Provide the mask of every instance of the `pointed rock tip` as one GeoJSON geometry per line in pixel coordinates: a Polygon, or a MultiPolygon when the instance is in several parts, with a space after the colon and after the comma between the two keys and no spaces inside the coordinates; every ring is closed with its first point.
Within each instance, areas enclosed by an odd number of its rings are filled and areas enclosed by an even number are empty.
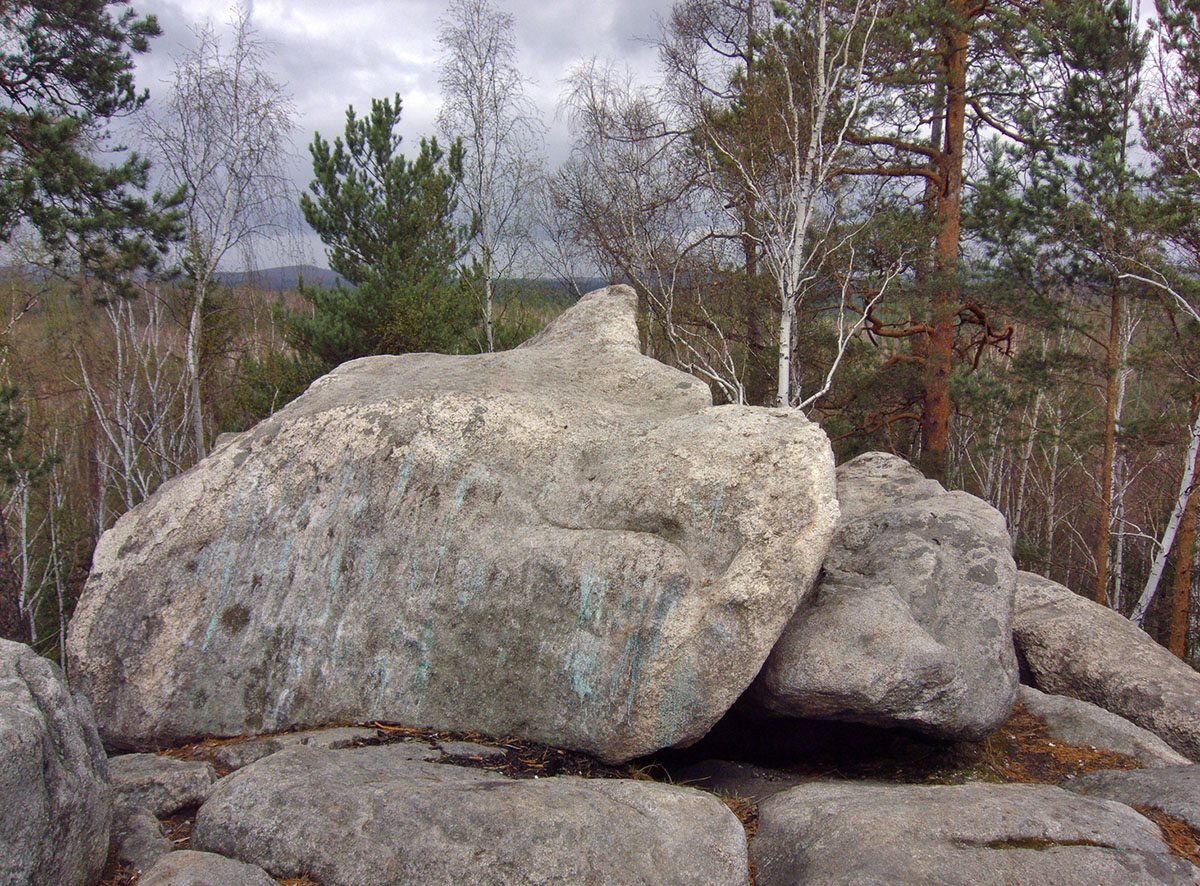
{"type": "Polygon", "coordinates": [[[614,285],[592,291],[566,310],[540,333],[520,347],[535,349],[586,346],[590,349],[598,348],[632,350],[640,352],[640,338],[637,326],[637,297],[635,291],[627,285],[614,285]]]}

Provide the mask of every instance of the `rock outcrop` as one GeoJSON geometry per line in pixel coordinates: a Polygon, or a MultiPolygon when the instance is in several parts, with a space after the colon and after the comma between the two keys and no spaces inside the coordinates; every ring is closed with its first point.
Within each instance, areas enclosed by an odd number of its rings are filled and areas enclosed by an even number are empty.
{"type": "Polygon", "coordinates": [[[107,856],[112,809],[112,792],[108,782],[106,761],[87,702],[70,694],[59,668],[23,645],[0,639],[0,883],[39,886],[71,886],[95,882],[107,856]]]}
{"type": "Polygon", "coordinates": [[[1025,710],[1044,723],[1050,736],[1072,745],[1098,748],[1130,757],[1147,767],[1157,767],[1187,765],[1190,761],[1152,733],[1094,704],[1070,697],[1047,694],[1028,686],[1020,686],[1018,698],[1025,710]]]}
{"type": "Polygon", "coordinates": [[[221,780],[199,812],[192,837],[193,847],[256,864],[278,878],[307,874],[326,886],[386,886],[397,883],[446,884],[614,883],[631,884],[745,884],[748,880],[746,841],[741,824],[719,799],[698,791],[649,782],[565,777],[517,780],[484,771],[415,760],[402,745],[331,751],[299,748],[274,754],[221,780]]]}
{"type": "Polygon", "coordinates": [[[1031,573],[1020,572],[1013,632],[1020,656],[1036,688],[1044,692],[1083,699],[1116,714],[1153,733],[1191,761],[1200,760],[1200,675],[1120,614],[1072,592],[1068,588],[1031,573]]]}
{"type": "Polygon", "coordinates": [[[1032,785],[890,786],[843,782],[802,785],[772,796],[759,805],[759,827],[750,847],[759,886],[802,883],[845,884],[912,883],[961,884],[965,886],[1048,883],[1064,886],[1093,886],[1098,883],[1129,884],[1200,883],[1200,869],[1169,854],[1155,824],[1121,804],[1077,796],[1054,786],[1032,785]]]}
{"type": "Polygon", "coordinates": [[[1016,569],[1003,516],[980,499],[961,492],[949,493],[900,458],[882,453],[867,453],[837,468],[841,520],[818,589],[802,601],[752,688],[749,699],[764,712],[787,717],[854,721],[881,726],[903,726],[944,737],[979,737],[1008,717],[1016,690],[1017,674],[1011,631],[1016,569]]]}
{"type": "Polygon", "coordinates": [[[276,415],[230,441],[122,518],[98,542],[92,572],[70,628],[71,673],[92,700],[105,741],[129,749],[201,735],[231,735],[375,718],[431,727],[525,736],[618,761],[699,739],[746,688],[817,575],[837,518],[831,449],[823,432],[795,411],[712,405],[706,385],[639,353],[633,290],[615,287],[588,295],[526,346],[511,352],[463,357],[425,354],[361,359],[341,366],[276,415]]]}

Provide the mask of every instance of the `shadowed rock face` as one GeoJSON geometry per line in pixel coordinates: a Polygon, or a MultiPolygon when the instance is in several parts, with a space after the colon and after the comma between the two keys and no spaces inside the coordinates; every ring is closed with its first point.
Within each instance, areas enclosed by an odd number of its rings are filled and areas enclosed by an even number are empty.
{"type": "Polygon", "coordinates": [[[72,696],[58,667],[23,645],[0,639],[0,883],[45,886],[72,886],[96,882],[104,865],[108,849],[113,800],[104,753],[87,702],[72,696]]]}
{"type": "Polygon", "coordinates": [[[944,737],[973,737],[985,734],[1009,716],[1018,682],[1011,633],[1016,568],[1003,516],[980,499],[961,492],[948,492],[901,459],[882,453],[867,453],[837,468],[841,520],[818,589],[800,605],[750,692],[749,701],[762,711],[786,717],[844,720],[882,726],[903,726],[944,737]]]}
{"type": "Polygon", "coordinates": [[[796,412],[712,405],[705,385],[638,353],[634,292],[618,286],[588,295],[531,343],[513,352],[464,357],[423,354],[353,360],[316,382],[304,396],[163,487],[101,538],[87,586],[70,628],[72,673],[92,700],[104,739],[117,747],[367,718],[528,737],[621,760],[699,739],[748,685],[820,568],[837,516],[831,451],[823,433],[796,412]]]}

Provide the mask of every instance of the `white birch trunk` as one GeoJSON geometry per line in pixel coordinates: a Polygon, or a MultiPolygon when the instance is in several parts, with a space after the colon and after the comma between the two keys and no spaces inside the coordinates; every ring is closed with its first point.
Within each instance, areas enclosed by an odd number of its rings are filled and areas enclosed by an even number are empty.
{"type": "Polygon", "coordinates": [[[1130,616],[1131,620],[1140,626],[1156,593],[1177,533],[1195,477],[1195,472],[1197,453],[1200,448],[1200,411],[1198,411],[1190,432],[1190,438],[1176,501],[1169,520],[1158,546],[1158,551],[1152,565],[1145,587],[1130,616]]]}

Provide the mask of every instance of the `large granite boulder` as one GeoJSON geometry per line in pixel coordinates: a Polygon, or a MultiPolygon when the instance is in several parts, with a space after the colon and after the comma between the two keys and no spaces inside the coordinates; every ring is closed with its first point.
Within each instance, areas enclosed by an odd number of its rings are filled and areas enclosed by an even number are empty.
{"type": "Polygon", "coordinates": [[[463,884],[619,883],[624,884],[746,884],[748,879],[746,840],[741,824],[721,801],[700,791],[649,782],[565,777],[516,780],[485,771],[415,760],[405,748],[382,746],[348,750],[292,749],[258,761],[219,782],[197,815],[190,845],[260,866],[276,878],[307,875],[327,886],[387,886],[394,883],[463,884]]]}
{"type": "Polygon", "coordinates": [[[1152,733],[1115,714],[1088,702],[1064,696],[1046,694],[1032,687],[1021,685],[1018,697],[1026,711],[1044,723],[1050,736],[1070,745],[1098,748],[1130,757],[1147,767],[1157,767],[1187,765],[1190,761],[1152,733]]]}
{"type": "Polygon", "coordinates": [[[1016,569],[1004,517],[984,502],[963,492],[947,492],[899,457],[869,452],[837,468],[841,520],[817,590],[802,601],[752,688],[748,699],[760,710],[785,717],[845,720],[881,726],[903,726],[944,737],[979,737],[993,729],[1010,714],[1018,681],[1011,631],[1016,569]]]}
{"type": "Polygon", "coordinates": [[[354,360],[314,383],[305,395],[167,484],[100,538],[89,580],[69,629],[71,671],[92,700],[104,739],[118,747],[376,718],[431,727],[520,735],[621,760],[699,739],[749,685],[793,611],[815,581],[837,518],[832,454],[824,432],[795,411],[712,405],[706,385],[639,353],[633,290],[617,286],[588,295],[528,345],[510,352],[473,356],[420,354],[354,360]]]}
{"type": "Polygon", "coordinates": [[[806,784],[774,795],[760,803],[758,830],[750,845],[759,886],[802,883],[845,884],[911,883],[974,886],[1051,883],[1066,886],[1200,883],[1200,871],[1186,860],[1170,855],[1155,825],[1124,805],[1074,795],[1057,787],[1038,785],[897,786],[847,782],[806,784]]]}
{"type": "Polygon", "coordinates": [[[1019,572],[1013,637],[1033,685],[1044,692],[1083,699],[1116,714],[1153,733],[1191,761],[1200,761],[1200,675],[1120,614],[1079,595],[1061,585],[1032,573],[1019,572]]]}
{"type": "Polygon", "coordinates": [[[106,760],[87,701],[71,695],[58,667],[21,644],[0,639],[0,883],[40,886],[69,886],[94,882],[99,876],[107,856],[113,800],[107,777],[106,760]]]}

